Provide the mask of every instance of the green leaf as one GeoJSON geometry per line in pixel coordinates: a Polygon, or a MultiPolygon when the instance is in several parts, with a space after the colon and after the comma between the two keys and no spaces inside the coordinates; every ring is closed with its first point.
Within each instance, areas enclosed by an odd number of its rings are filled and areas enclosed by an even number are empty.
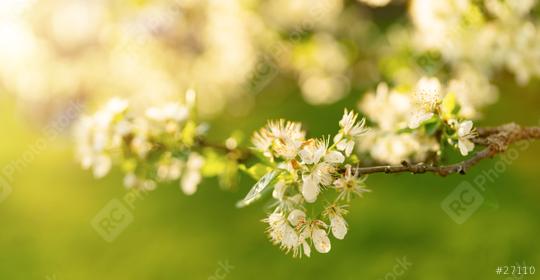
{"type": "Polygon", "coordinates": [[[240,165],[240,169],[253,178],[253,179],[258,180],[266,174],[271,170],[271,168],[264,164],[258,163],[248,168],[244,165],[240,165]]]}
{"type": "Polygon", "coordinates": [[[262,197],[262,193],[279,174],[281,172],[277,170],[272,170],[262,177],[251,189],[248,193],[245,198],[238,202],[237,201],[236,207],[241,208],[247,206],[256,201],[262,197]]]}
{"type": "Polygon", "coordinates": [[[195,122],[191,121],[188,121],[185,125],[184,129],[182,131],[182,140],[185,144],[189,146],[193,145],[195,136],[196,134],[196,130],[197,126],[195,122]]]}
{"type": "Polygon", "coordinates": [[[457,104],[455,95],[453,92],[449,92],[444,98],[442,102],[442,110],[444,114],[451,115],[453,112],[457,104]]]}
{"type": "Polygon", "coordinates": [[[217,154],[215,151],[208,149],[207,148],[204,152],[205,159],[205,163],[202,168],[201,172],[204,177],[211,177],[216,176],[223,173],[226,168],[226,159],[217,154]]]}
{"type": "Polygon", "coordinates": [[[437,121],[433,122],[429,122],[425,124],[426,133],[431,136],[433,135],[439,130],[441,123],[438,119],[437,121]]]}
{"type": "Polygon", "coordinates": [[[400,134],[405,133],[411,133],[415,130],[407,127],[405,128],[404,128],[397,130],[398,131],[396,133],[400,134]]]}

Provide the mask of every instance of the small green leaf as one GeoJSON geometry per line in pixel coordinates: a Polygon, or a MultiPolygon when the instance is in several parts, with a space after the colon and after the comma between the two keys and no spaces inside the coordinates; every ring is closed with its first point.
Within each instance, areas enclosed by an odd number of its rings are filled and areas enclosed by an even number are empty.
{"type": "Polygon", "coordinates": [[[204,177],[211,177],[216,176],[223,173],[226,167],[226,163],[224,158],[216,153],[216,152],[210,149],[207,149],[204,151],[205,163],[202,168],[201,172],[204,177]]]}
{"type": "Polygon", "coordinates": [[[280,172],[276,170],[274,170],[269,172],[260,179],[251,189],[248,193],[245,198],[238,202],[237,201],[236,207],[241,208],[242,208],[249,205],[255,201],[256,201],[262,197],[262,193],[270,184],[277,176],[280,172]]]}
{"type": "Polygon", "coordinates": [[[431,136],[435,134],[438,131],[441,124],[440,120],[435,122],[429,122],[425,124],[426,133],[431,136]]]}
{"type": "Polygon", "coordinates": [[[398,134],[407,133],[411,133],[415,130],[407,127],[406,127],[398,130],[397,131],[398,134]]]}
{"type": "Polygon", "coordinates": [[[444,98],[442,102],[442,110],[445,115],[451,115],[453,112],[457,104],[455,95],[453,92],[449,92],[444,98]]]}
{"type": "Polygon", "coordinates": [[[182,140],[185,144],[189,146],[193,145],[194,139],[196,134],[196,130],[197,126],[195,122],[191,121],[188,121],[185,125],[183,130],[182,131],[182,140]]]}
{"type": "Polygon", "coordinates": [[[244,165],[240,165],[240,169],[253,178],[253,179],[258,180],[266,174],[271,170],[271,168],[264,164],[258,163],[248,168],[244,165]]]}

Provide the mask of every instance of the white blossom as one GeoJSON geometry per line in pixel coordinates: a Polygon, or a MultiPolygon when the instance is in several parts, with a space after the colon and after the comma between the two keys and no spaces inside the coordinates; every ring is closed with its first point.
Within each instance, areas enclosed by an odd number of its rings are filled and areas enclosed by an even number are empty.
{"type": "Polygon", "coordinates": [[[358,1],[373,7],[382,7],[387,5],[392,1],[390,0],[356,0],[358,1]]]}
{"type": "Polygon", "coordinates": [[[320,186],[328,186],[332,181],[332,174],[335,170],[334,165],[338,163],[342,163],[345,159],[341,153],[336,151],[328,151],[328,142],[324,140],[315,140],[307,143],[299,153],[302,163],[311,166],[306,166],[307,170],[302,175],[302,193],[307,202],[311,203],[315,202],[317,197],[320,192],[320,186]]]}
{"type": "Polygon", "coordinates": [[[184,162],[181,160],[173,157],[169,154],[167,154],[162,157],[166,158],[162,162],[158,164],[157,173],[158,179],[165,181],[171,181],[176,180],[181,177],[183,166],[184,168],[184,162]]]}
{"type": "Polygon", "coordinates": [[[191,145],[194,139],[185,139],[186,135],[183,134],[189,111],[186,106],[176,103],[168,103],[160,107],[152,107],[146,110],[144,114],[138,115],[133,112],[128,111],[128,102],[121,99],[113,99],[93,115],[83,118],[77,128],[78,153],[82,164],[84,168],[92,168],[95,177],[104,177],[110,170],[114,161],[119,161],[128,170],[124,178],[124,185],[128,188],[136,187],[143,190],[152,190],[156,188],[159,181],[170,181],[179,179],[182,190],[187,194],[193,194],[202,178],[200,171],[204,163],[204,158],[198,154],[187,149],[180,151],[182,155],[173,155],[171,144],[175,150],[180,146],[191,145]],[[157,171],[151,174],[144,174],[147,168],[157,171]],[[184,152],[189,155],[186,163],[184,152]],[[146,157],[152,156],[151,160],[146,157]],[[146,166],[151,162],[151,166],[146,166]]]}
{"type": "Polygon", "coordinates": [[[428,120],[434,116],[435,111],[442,100],[441,86],[439,80],[435,78],[429,78],[423,77],[417,83],[414,96],[416,105],[416,110],[412,114],[408,124],[409,128],[413,129],[417,128],[424,122],[428,120]]]}
{"type": "Polygon", "coordinates": [[[268,218],[264,220],[269,226],[267,231],[273,243],[278,245],[287,252],[299,246],[300,246],[299,237],[297,233],[293,227],[289,224],[285,216],[281,212],[271,213],[268,218]]]}
{"type": "Polygon", "coordinates": [[[365,127],[365,118],[357,122],[358,115],[352,111],[348,112],[345,108],[344,114],[342,118],[339,122],[340,130],[336,135],[333,140],[336,145],[337,149],[344,152],[346,156],[350,156],[353,150],[355,143],[355,141],[358,137],[367,132],[367,130],[365,127]]]}
{"type": "Polygon", "coordinates": [[[128,189],[130,189],[136,186],[138,182],[137,176],[133,173],[131,172],[125,175],[123,180],[124,186],[128,189]]]}
{"type": "Polygon", "coordinates": [[[366,192],[370,192],[365,187],[363,183],[366,178],[358,178],[358,174],[356,172],[352,173],[352,168],[349,164],[346,167],[345,175],[335,180],[333,184],[337,191],[339,192],[338,199],[345,200],[349,201],[353,195],[362,196],[366,192]]]}
{"type": "Polygon", "coordinates": [[[152,120],[160,122],[166,121],[170,121],[181,122],[187,119],[188,115],[188,108],[178,103],[168,103],[163,106],[159,107],[151,107],[146,110],[146,117],[152,120]]]}
{"type": "Polygon", "coordinates": [[[286,192],[287,185],[282,181],[278,181],[275,185],[272,194],[273,198],[281,201],[282,199],[283,201],[285,190],[286,192]]]}
{"type": "Polygon", "coordinates": [[[252,141],[256,149],[261,152],[266,156],[272,159],[275,157],[282,157],[286,159],[292,159],[296,157],[304,140],[305,133],[301,128],[301,124],[294,122],[287,122],[283,119],[278,121],[270,121],[265,128],[263,128],[254,134],[252,141]]]}
{"type": "Polygon", "coordinates": [[[327,206],[322,215],[327,216],[330,221],[330,227],[333,234],[335,238],[342,240],[348,232],[347,223],[343,217],[347,212],[346,208],[345,210],[346,205],[340,205],[332,204],[327,206]]]}
{"type": "Polygon", "coordinates": [[[128,108],[129,102],[126,100],[121,98],[115,97],[111,99],[105,104],[104,111],[102,111],[112,116],[123,112],[128,108]]]}
{"type": "Polygon", "coordinates": [[[478,69],[472,66],[464,64],[459,66],[455,78],[449,81],[446,92],[455,94],[455,95],[460,107],[459,115],[468,119],[473,119],[481,117],[481,109],[496,102],[498,97],[498,92],[496,87],[490,83],[489,78],[478,69]]]}
{"type": "Polygon", "coordinates": [[[357,123],[358,114],[352,111],[347,112],[347,109],[345,109],[344,114],[342,118],[339,122],[339,126],[341,127],[343,136],[346,136],[357,137],[361,135],[366,132],[365,125],[365,119],[363,119],[358,122],[357,123]]]}
{"type": "Polygon", "coordinates": [[[405,160],[413,162],[421,162],[431,153],[433,153],[439,150],[439,144],[436,139],[416,132],[412,133],[400,133],[379,131],[373,130],[368,133],[359,143],[359,149],[366,152],[375,160],[380,163],[399,164],[405,160]]]}
{"type": "Polygon", "coordinates": [[[432,112],[428,112],[421,110],[414,112],[411,117],[409,123],[409,128],[414,129],[418,128],[424,122],[430,119],[434,116],[434,113],[432,112]]]}
{"type": "Polygon", "coordinates": [[[301,224],[301,223],[305,223],[306,219],[306,214],[302,211],[298,209],[294,209],[294,210],[290,212],[288,216],[288,221],[292,224],[290,225],[297,226],[301,224]]]}
{"type": "Polygon", "coordinates": [[[528,82],[530,78],[540,76],[540,52],[538,48],[540,41],[540,30],[537,26],[537,22],[531,19],[531,10],[538,2],[534,0],[508,1],[490,0],[481,1],[461,0],[434,1],[429,0],[413,0],[409,9],[415,28],[413,34],[412,47],[419,50],[438,51],[450,66],[456,66],[458,74],[463,64],[468,64],[477,69],[482,69],[482,76],[490,76],[495,70],[506,69],[513,73],[517,82],[522,85],[528,82]],[[467,26],[462,25],[466,22],[467,26]]]}
{"type": "Polygon", "coordinates": [[[140,188],[144,191],[151,191],[156,189],[157,187],[157,185],[155,181],[151,180],[145,180],[141,182],[140,188]]]}
{"type": "Polygon", "coordinates": [[[112,165],[112,161],[110,157],[104,154],[101,154],[93,159],[93,173],[95,178],[101,178],[105,176],[110,170],[112,165]]]}
{"type": "Polygon", "coordinates": [[[441,84],[437,78],[432,78],[422,77],[418,82],[416,86],[415,93],[415,98],[417,103],[428,111],[432,111],[442,100],[441,84]]]}
{"type": "Polygon", "coordinates": [[[181,188],[184,193],[188,195],[192,195],[196,192],[198,184],[199,184],[202,178],[200,170],[204,164],[204,158],[197,153],[193,152],[189,155],[185,172],[181,180],[181,188]]]}
{"type": "Polygon", "coordinates": [[[122,135],[118,134],[124,132],[119,130],[114,126],[118,123],[117,116],[123,115],[126,110],[129,103],[125,99],[114,98],[107,102],[102,109],[91,116],[86,116],[82,117],[76,129],[77,153],[82,165],[85,169],[92,168],[94,177],[99,178],[103,177],[110,171],[112,164],[111,152],[120,147],[122,135]]]}
{"type": "Polygon", "coordinates": [[[405,128],[413,109],[413,102],[412,94],[409,92],[401,92],[394,89],[390,89],[386,83],[379,83],[375,92],[369,92],[365,94],[359,106],[363,113],[372,121],[377,123],[379,129],[386,131],[391,131],[398,129],[405,128]]]}
{"type": "Polygon", "coordinates": [[[475,137],[475,134],[473,130],[473,122],[469,120],[459,123],[457,130],[458,138],[458,145],[460,152],[463,156],[465,156],[474,149],[474,143],[470,140],[475,137]]]}
{"type": "Polygon", "coordinates": [[[327,146],[321,141],[315,142],[313,139],[312,141],[305,145],[303,149],[299,152],[299,155],[302,160],[303,164],[315,164],[319,162],[326,153],[327,149],[327,146]]]}

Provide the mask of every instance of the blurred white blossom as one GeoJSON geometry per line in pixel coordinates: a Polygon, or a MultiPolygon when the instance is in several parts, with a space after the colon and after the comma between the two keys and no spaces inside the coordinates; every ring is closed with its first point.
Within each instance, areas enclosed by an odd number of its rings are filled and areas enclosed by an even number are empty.
{"type": "Polygon", "coordinates": [[[442,95],[440,82],[435,78],[430,78],[422,77],[418,82],[415,89],[414,96],[415,103],[416,107],[409,121],[409,128],[414,129],[419,127],[423,122],[428,120],[434,116],[434,112],[437,107],[442,101],[442,95]]]}
{"type": "Polygon", "coordinates": [[[482,75],[489,76],[496,70],[507,69],[513,73],[518,83],[526,84],[531,77],[540,77],[540,32],[538,28],[539,22],[529,15],[533,7],[538,3],[534,0],[512,1],[486,0],[482,1],[458,0],[438,1],[422,0],[413,0],[410,6],[410,14],[415,27],[415,47],[425,50],[439,50],[447,62],[458,66],[464,62],[471,63],[476,69],[482,69],[482,75]]]}
{"type": "Polygon", "coordinates": [[[358,1],[368,5],[370,6],[377,7],[382,7],[387,5],[392,1],[390,0],[358,0],[358,1]]]}
{"type": "Polygon", "coordinates": [[[163,182],[179,180],[181,188],[186,194],[190,195],[194,193],[202,178],[201,169],[205,162],[204,157],[190,149],[198,135],[196,125],[190,118],[188,106],[178,103],[167,103],[161,106],[147,108],[144,112],[134,112],[125,99],[113,98],[103,108],[92,115],[83,117],[76,128],[77,153],[83,167],[92,168],[95,178],[103,177],[109,172],[114,164],[118,164],[126,174],[124,178],[124,184],[126,188],[139,188],[145,190],[154,190],[157,186],[157,182],[163,182]]]}

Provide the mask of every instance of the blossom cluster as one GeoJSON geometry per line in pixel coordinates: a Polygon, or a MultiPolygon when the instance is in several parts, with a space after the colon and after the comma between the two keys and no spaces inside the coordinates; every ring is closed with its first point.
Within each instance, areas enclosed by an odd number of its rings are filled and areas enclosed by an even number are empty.
{"type": "Polygon", "coordinates": [[[154,190],[159,182],[179,181],[181,189],[188,195],[194,193],[201,179],[201,170],[205,161],[204,157],[193,149],[197,137],[202,133],[201,126],[196,124],[192,115],[191,100],[195,92],[189,91],[186,97],[187,104],[172,102],[159,107],[151,107],[146,109],[142,115],[130,111],[128,100],[116,98],[111,99],[103,108],[92,115],[82,117],[76,130],[77,154],[83,168],[92,170],[95,177],[100,178],[106,175],[114,164],[118,164],[124,173],[124,184],[126,188],[135,188],[143,190],[154,190]]]}
{"type": "Polygon", "coordinates": [[[538,47],[540,43],[540,33],[539,22],[531,15],[533,9],[537,4],[536,0],[511,1],[487,0],[480,1],[462,0],[432,1],[428,0],[413,0],[410,6],[410,14],[415,27],[414,35],[416,49],[438,50],[447,62],[457,65],[467,62],[480,71],[485,75],[490,75],[496,70],[504,69],[513,73],[518,83],[525,85],[531,77],[540,77],[540,52],[538,47]]]}
{"type": "Polygon", "coordinates": [[[460,108],[455,99],[455,95],[451,92],[445,93],[438,79],[434,78],[422,78],[418,83],[415,92],[415,104],[416,109],[409,121],[408,125],[410,129],[415,129],[423,125],[426,131],[433,127],[436,128],[427,133],[433,134],[439,131],[438,128],[442,126],[441,132],[443,133],[441,139],[446,141],[451,144],[454,143],[458,147],[461,154],[465,156],[474,149],[474,143],[470,140],[475,137],[475,132],[473,129],[473,122],[470,120],[463,120],[459,119],[459,112],[460,108]]]}
{"type": "Polygon", "coordinates": [[[363,27],[370,23],[366,16],[357,16],[359,5],[349,5],[343,0],[322,0],[314,2],[309,0],[244,1],[240,0],[220,1],[150,1],[144,5],[124,6],[119,10],[111,1],[73,1],[68,4],[53,0],[38,1],[28,0],[2,1],[5,12],[0,14],[0,35],[5,39],[0,49],[0,77],[7,91],[15,94],[31,109],[51,98],[64,101],[77,97],[82,91],[89,102],[109,97],[110,92],[129,97],[132,104],[145,105],[154,101],[156,106],[192,85],[204,85],[198,105],[199,113],[205,117],[214,116],[234,106],[229,112],[245,116],[253,107],[254,99],[250,91],[261,91],[277,72],[291,76],[291,82],[298,83],[306,101],[312,104],[324,104],[333,103],[345,96],[349,91],[355,56],[345,47],[348,41],[368,41],[363,27]],[[359,26],[352,33],[343,27],[359,26]],[[222,31],[223,25],[229,28],[225,37],[222,31]],[[30,83],[19,77],[32,76],[30,83]],[[52,27],[44,35],[43,26],[52,27]],[[54,15],[46,11],[50,9],[57,11],[54,15]]]}
{"type": "Polygon", "coordinates": [[[359,104],[359,108],[363,111],[374,126],[367,134],[358,141],[358,149],[361,154],[368,154],[375,162],[398,164],[404,161],[415,162],[425,162],[431,156],[437,156],[440,152],[441,146],[447,143],[458,148],[462,155],[466,155],[474,149],[474,144],[469,140],[474,137],[473,123],[465,117],[462,110],[469,108],[467,101],[459,98],[461,88],[455,85],[453,80],[447,87],[443,87],[438,79],[422,77],[414,87],[403,86],[390,89],[385,83],[379,84],[375,92],[368,92],[359,104]]]}
{"type": "Polygon", "coordinates": [[[255,187],[260,193],[269,186],[273,187],[272,196],[275,201],[272,213],[264,220],[268,225],[268,233],[272,242],[279,246],[287,252],[292,251],[294,256],[311,255],[311,244],[319,253],[327,253],[331,248],[329,232],[337,239],[343,239],[347,232],[347,224],[344,217],[348,203],[353,196],[360,196],[367,191],[364,183],[365,177],[359,177],[352,167],[358,161],[353,152],[356,141],[367,132],[364,119],[358,121],[358,114],[346,110],[339,123],[340,131],[332,138],[306,138],[306,134],[299,123],[282,120],[269,122],[267,126],[254,133],[252,140],[255,149],[265,160],[270,171],[264,176],[255,187]],[[332,202],[320,206],[321,197],[326,189],[334,191],[324,197],[324,201],[333,197],[332,202]],[[308,213],[319,213],[315,215],[308,215],[307,207],[313,210],[308,213]]]}

